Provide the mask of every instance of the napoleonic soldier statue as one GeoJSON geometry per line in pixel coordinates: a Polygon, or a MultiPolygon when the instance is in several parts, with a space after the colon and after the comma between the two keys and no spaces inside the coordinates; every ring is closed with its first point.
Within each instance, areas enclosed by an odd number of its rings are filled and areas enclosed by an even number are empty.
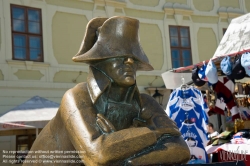
{"type": "MultiPolygon", "coordinates": [[[[139,21],[128,17],[113,17],[111,18],[94,18],[88,23],[85,35],[79,51],[72,59],[76,62],[81,62],[89,64],[89,73],[87,78],[87,82],[80,83],[65,93],[62,99],[60,107],[55,117],[45,126],[32,146],[31,151],[44,150],[74,151],[79,152],[79,158],[85,166],[134,165],[180,164],[185,163],[189,160],[190,152],[176,125],[167,115],[163,109],[151,96],[139,93],[136,83],[136,71],[141,70],[146,71],[153,70],[139,42],[138,32],[139,28],[139,21]]],[[[67,163],[66,165],[78,165],[75,163],[67,163]]],[[[25,164],[28,165],[40,165],[38,164],[25,164]]]]}

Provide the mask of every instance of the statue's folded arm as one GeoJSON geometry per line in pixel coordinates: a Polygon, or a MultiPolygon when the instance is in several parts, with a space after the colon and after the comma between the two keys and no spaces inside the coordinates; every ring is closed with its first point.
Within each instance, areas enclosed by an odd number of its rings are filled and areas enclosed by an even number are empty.
{"type": "Polygon", "coordinates": [[[132,128],[122,130],[107,134],[102,134],[98,128],[96,124],[96,113],[94,108],[92,105],[90,100],[86,100],[86,96],[83,95],[86,93],[71,89],[64,95],[60,109],[60,112],[62,120],[65,125],[69,137],[73,145],[77,151],[82,151],[80,156],[84,163],[102,165],[125,159],[130,156],[155,143],[156,143],[156,137],[155,133],[146,127],[132,128]]]}

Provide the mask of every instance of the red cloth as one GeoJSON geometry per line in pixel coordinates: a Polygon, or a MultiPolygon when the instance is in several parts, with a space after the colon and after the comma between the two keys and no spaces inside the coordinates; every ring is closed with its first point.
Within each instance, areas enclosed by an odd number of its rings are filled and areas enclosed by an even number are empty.
{"type": "Polygon", "coordinates": [[[239,154],[231,153],[228,152],[223,150],[219,150],[221,151],[218,151],[218,160],[219,162],[234,161],[239,161],[243,160],[246,165],[246,166],[250,166],[250,155],[239,154]]]}
{"type": "Polygon", "coordinates": [[[217,83],[213,85],[213,89],[217,94],[217,99],[215,107],[213,110],[215,112],[219,114],[225,115],[224,114],[224,109],[222,109],[226,106],[224,106],[226,103],[227,108],[230,110],[232,117],[233,122],[235,119],[240,118],[239,112],[237,108],[237,106],[234,100],[233,94],[232,93],[232,89],[229,89],[228,85],[227,87],[226,85],[228,81],[229,80],[223,80],[227,82],[223,82],[219,81],[217,83]]]}

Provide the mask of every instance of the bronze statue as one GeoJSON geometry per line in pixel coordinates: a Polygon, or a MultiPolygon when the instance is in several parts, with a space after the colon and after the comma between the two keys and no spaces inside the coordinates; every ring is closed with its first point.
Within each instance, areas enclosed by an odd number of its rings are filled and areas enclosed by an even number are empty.
{"type": "MultiPolygon", "coordinates": [[[[187,146],[174,122],[168,117],[163,109],[151,96],[144,94],[140,94],[136,85],[136,70],[153,70],[153,68],[149,63],[147,57],[140,46],[138,37],[139,21],[128,17],[113,17],[111,18],[94,18],[88,23],[86,33],[82,44],[78,54],[73,57],[73,61],[87,63],[90,65],[88,78],[86,83],[81,83],[66,92],[62,99],[60,107],[57,114],[47,125],[41,132],[31,148],[31,151],[41,150],[78,151],[82,162],[87,166],[93,166],[100,165],[104,166],[115,165],[152,165],[163,164],[168,165],[185,163],[189,160],[190,154],[187,146]]],[[[77,165],[75,162],[70,165],[77,165]]]]}

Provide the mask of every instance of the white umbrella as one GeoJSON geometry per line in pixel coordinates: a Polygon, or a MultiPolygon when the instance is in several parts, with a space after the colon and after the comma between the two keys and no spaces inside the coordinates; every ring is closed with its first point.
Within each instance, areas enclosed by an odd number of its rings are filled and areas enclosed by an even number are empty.
{"type": "Polygon", "coordinates": [[[249,27],[250,21],[250,13],[249,13],[242,16],[236,18],[232,20],[223,37],[215,53],[212,58],[213,59],[223,56],[228,55],[233,55],[241,52],[250,51],[250,25],[249,27]]]}
{"type": "Polygon", "coordinates": [[[22,104],[8,111],[1,115],[0,116],[0,131],[17,129],[42,128],[55,116],[59,107],[59,104],[54,102],[38,96],[35,96],[30,99],[22,104]]]}

